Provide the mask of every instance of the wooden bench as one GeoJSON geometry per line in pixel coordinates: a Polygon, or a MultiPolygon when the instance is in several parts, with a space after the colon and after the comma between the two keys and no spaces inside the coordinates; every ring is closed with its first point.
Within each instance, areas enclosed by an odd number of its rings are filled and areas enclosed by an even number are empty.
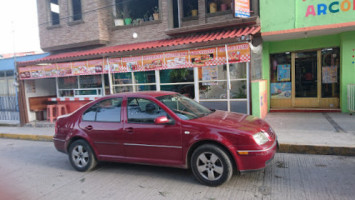
{"type": "Polygon", "coordinates": [[[57,96],[42,96],[38,97],[29,97],[29,105],[30,111],[36,112],[41,111],[45,111],[47,109],[47,105],[52,104],[52,102],[50,102],[49,103],[48,98],[54,98],[57,96]]]}

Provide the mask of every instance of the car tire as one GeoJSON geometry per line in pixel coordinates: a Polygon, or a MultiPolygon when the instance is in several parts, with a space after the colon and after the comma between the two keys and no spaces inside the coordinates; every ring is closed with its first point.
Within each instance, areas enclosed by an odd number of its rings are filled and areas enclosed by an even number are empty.
{"type": "Polygon", "coordinates": [[[72,166],[78,171],[84,172],[87,171],[94,169],[97,164],[97,162],[94,154],[92,149],[88,143],[84,140],[76,140],[70,145],[69,150],[69,159],[72,166]]]}
{"type": "Polygon", "coordinates": [[[230,158],[226,152],[218,146],[211,144],[206,144],[197,148],[193,153],[191,157],[191,163],[190,161],[192,171],[197,180],[201,183],[210,186],[218,186],[230,180],[232,176],[233,172],[233,166],[230,158]]]}

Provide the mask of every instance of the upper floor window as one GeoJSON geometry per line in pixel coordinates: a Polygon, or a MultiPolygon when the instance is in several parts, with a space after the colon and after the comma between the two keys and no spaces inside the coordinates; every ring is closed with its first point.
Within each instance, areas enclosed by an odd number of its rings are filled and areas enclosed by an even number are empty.
{"type": "Polygon", "coordinates": [[[193,17],[198,15],[198,0],[184,0],[182,1],[183,5],[182,4],[183,8],[183,17],[188,17],[192,16],[193,17]]]}
{"type": "Polygon", "coordinates": [[[223,12],[228,10],[232,10],[233,9],[232,0],[206,0],[206,12],[209,13],[213,14],[214,13],[223,12]]]}
{"type": "Polygon", "coordinates": [[[150,21],[159,20],[159,0],[151,0],[147,1],[135,0],[115,0],[115,9],[114,13],[115,21],[115,26],[134,25],[139,25],[145,22],[150,21]]]}
{"type": "Polygon", "coordinates": [[[49,0],[50,15],[50,19],[51,25],[59,25],[60,23],[60,8],[59,3],[58,1],[60,0],[49,0]]]}
{"type": "Polygon", "coordinates": [[[81,0],[72,0],[71,5],[71,13],[72,11],[71,16],[72,14],[71,19],[73,21],[77,21],[82,20],[82,15],[81,0]]]}

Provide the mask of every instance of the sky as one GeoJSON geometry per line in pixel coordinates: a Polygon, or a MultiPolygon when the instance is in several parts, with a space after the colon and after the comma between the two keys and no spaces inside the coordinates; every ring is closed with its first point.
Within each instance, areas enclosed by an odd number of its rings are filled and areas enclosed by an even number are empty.
{"type": "Polygon", "coordinates": [[[39,34],[38,28],[37,9],[36,0],[0,0],[0,23],[1,27],[0,36],[0,54],[7,53],[19,52],[36,51],[43,51],[40,49],[39,34]]]}

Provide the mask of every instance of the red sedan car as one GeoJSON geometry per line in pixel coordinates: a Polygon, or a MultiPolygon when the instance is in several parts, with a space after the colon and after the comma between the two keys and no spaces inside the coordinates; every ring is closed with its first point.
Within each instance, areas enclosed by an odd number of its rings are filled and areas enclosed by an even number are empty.
{"type": "Polygon", "coordinates": [[[263,169],[274,156],[277,149],[277,141],[275,133],[265,121],[252,116],[230,112],[211,110],[184,96],[173,92],[140,92],[136,93],[124,93],[103,97],[84,106],[69,115],[57,118],[54,144],[57,150],[68,154],[70,162],[77,171],[87,171],[93,169],[99,161],[108,161],[146,164],[186,168],[191,168],[197,180],[206,185],[215,186],[222,184],[230,179],[235,169],[241,172],[263,169]]]}

